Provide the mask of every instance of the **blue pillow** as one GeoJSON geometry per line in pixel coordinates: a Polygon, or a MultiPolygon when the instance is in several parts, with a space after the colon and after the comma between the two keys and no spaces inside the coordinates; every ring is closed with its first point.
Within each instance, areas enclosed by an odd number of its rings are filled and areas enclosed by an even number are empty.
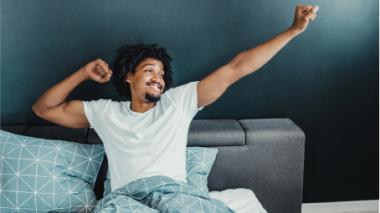
{"type": "MultiPolygon", "coordinates": [[[[209,192],[207,185],[207,179],[215,160],[216,156],[219,150],[215,148],[193,147],[187,147],[186,152],[186,156],[187,162],[186,166],[187,174],[187,183],[195,187],[196,187],[205,192],[209,192]]],[[[105,196],[111,192],[111,188],[110,181],[109,172],[107,172],[107,177],[104,183],[104,191],[103,196],[105,196]]]]}
{"type": "Polygon", "coordinates": [[[29,137],[15,134],[0,130],[0,154],[1,158],[0,165],[0,212],[47,212],[51,211],[66,212],[91,212],[92,208],[96,205],[96,198],[92,188],[93,188],[104,154],[104,150],[102,145],[79,144],[60,140],[51,140],[29,137]]]}
{"type": "Polygon", "coordinates": [[[186,152],[187,158],[187,163],[186,167],[187,173],[187,183],[195,187],[196,187],[205,192],[209,192],[207,185],[207,179],[210,172],[214,163],[216,156],[219,150],[215,148],[193,147],[188,147],[186,152]]]}

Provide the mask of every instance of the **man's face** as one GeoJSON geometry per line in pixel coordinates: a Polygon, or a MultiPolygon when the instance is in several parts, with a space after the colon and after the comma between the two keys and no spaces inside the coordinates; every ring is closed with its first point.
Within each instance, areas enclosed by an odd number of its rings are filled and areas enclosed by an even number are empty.
{"type": "Polygon", "coordinates": [[[163,65],[160,61],[153,59],[149,58],[141,62],[136,68],[135,73],[128,73],[127,77],[127,81],[130,85],[131,93],[133,99],[134,97],[146,102],[157,102],[160,98],[165,86],[163,65]]]}

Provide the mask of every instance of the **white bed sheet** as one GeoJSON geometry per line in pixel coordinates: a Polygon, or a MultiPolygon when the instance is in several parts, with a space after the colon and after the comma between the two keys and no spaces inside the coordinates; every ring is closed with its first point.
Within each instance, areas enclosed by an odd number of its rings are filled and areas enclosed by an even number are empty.
{"type": "Polygon", "coordinates": [[[228,189],[221,191],[211,191],[209,194],[211,198],[217,199],[223,202],[229,207],[237,213],[267,213],[267,212],[263,207],[257,198],[252,190],[248,189],[240,188],[236,188],[238,189],[228,189]]]}

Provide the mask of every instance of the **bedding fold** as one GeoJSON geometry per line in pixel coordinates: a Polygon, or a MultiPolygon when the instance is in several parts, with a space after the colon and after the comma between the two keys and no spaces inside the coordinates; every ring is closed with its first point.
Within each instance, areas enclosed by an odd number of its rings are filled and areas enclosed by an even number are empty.
{"type": "Polygon", "coordinates": [[[234,211],[228,207],[222,202],[212,198],[205,192],[184,182],[177,181],[171,178],[164,176],[151,176],[153,177],[142,178],[134,181],[110,193],[98,202],[93,212],[148,212],[178,212],[182,213],[186,212],[223,213],[233,213],[234,211]]]}

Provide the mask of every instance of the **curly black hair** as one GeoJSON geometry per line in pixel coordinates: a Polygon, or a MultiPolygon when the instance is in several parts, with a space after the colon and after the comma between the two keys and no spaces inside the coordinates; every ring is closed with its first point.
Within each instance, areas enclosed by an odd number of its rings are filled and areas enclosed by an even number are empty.
{"type": "Polygon", "coordinates": [[[164,71],[164,75],[165,87],[163,92],[172,87],[174,82],[173,77],[171,66],[171,56],[167,52],[167,51],[164,47],[160,47],[156,44],[146,45],[142,43],[134,45],[125,45],[118,49],[118,55],[114,63],[114,67],[113,71],[114,78],[113,83],[121,97],[131,97],[129,84],[125,80],[128,72],[135,73],[137,66],[144,60],[149,58],[154,59],[160,61],[163,65],[164,71]]]}

